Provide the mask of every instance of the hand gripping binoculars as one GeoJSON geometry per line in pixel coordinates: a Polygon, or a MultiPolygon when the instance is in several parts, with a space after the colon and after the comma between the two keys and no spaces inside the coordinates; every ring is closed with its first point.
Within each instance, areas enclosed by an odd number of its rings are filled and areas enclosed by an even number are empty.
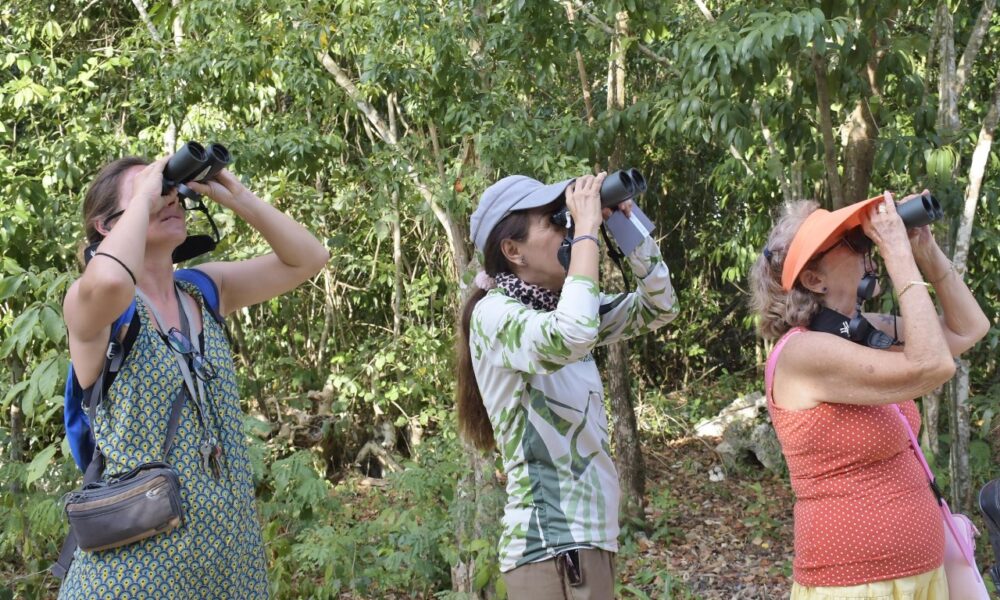
{"type": "MultiPolygon", "coordinates": [[[[616,211],[619,204],[632,199],[646,191],[647,187],[646,180],[637,169],[633,169],[615,171],[607,176],[602,183],[599,194],[602,208],[610,208],[616,211]]],[[[551,218],[552,224],[569,229],[572,238],[573,228],[571,215],[567,206],[562,206],[551,218]]]]}
{"type": "MultiPolygon", "coordinates": [[[[599,193],[602,208],[609,208],[616,212],[619,204],[632,199],[645,192],[647,187],[646,180],[637,169],[631,169],[615,171],[607,176],[602,183],[599,193]]],[[[564,205],[550,217],[552,223],[567,230],[567,234],[558,251],[557,257],[561,265],[568,270],[571,256],[572,244],[575,234],[574,227],[571,214],[567,206],[564,205]]],[[[624,240],[618,240],[618,233],[612,227],[612,233],[620,243],[624,240]]]]}
{"type": "MultiPolygon", "coordinates": [[[[873,348],[886,348],[898,342],[871,325],[862,315],[863,303],[874,297],[877,284],[877,276],[869,256],[866,260],[866,272],[859,283],[856,293],[857,299],[855,315],[849,320],[846,337],[854,341],[873,348]]],[[[939,202],[930,192],[926,192],[896,206],[897,212],[900,216],[905,227],[909,229],[927,225],[942,218],[944,214],[939,202]]],[[[866,255],[870,253],[873,243],[864,233],[861,227],[856,227],[844,234],[844,242],[855,252],[866,255]]]]}

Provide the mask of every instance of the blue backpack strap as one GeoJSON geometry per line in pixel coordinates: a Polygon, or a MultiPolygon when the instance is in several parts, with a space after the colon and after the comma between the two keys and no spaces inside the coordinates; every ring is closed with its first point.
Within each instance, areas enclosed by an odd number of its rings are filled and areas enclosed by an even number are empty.
{"type": "MultiPolygon", "coordinates": [[[[95,445],[86,411],[83,407],[84,391],[79,384],[72,363],[70,365],[64,390],[64,422],[67,439],[74,459],[81,471],[85,471],[91,461],[95,445]]],[[[116,339],[122,327],[131,322],[136,313],[136,304],[134,299],[128,307],[112,325],[109,340],[109,344],[116,339]]]]}
{"type": "Polygon", "coordinates": [[[174,274],[175,280],[187,282],[196,286],[204,299],[212,316],[218,323],[223,324],[223,319],[219,313],[220,297],[218,288],[214,280],[201,270],[191,268],[177,270],[174,274]]]}

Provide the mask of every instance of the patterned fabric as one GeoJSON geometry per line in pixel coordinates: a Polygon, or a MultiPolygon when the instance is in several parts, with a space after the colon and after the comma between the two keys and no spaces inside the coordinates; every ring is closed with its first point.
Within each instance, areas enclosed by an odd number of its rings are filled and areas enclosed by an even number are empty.
{"type": "MultiPolygon", "coordinates": [[[[795,495],[793,579],[802,586],[849,586],[907,577],[932,570],[943,564],[944,528],[941,514],[921,466],[909,446],[909,436],[899,418],[896,405],[867,406],[824,402],[812,409],[795,411],[782,409],[773,402],[773,377],[766,379],[769,412],[789,468],[791,483],[795,495]]],[[[914,431],[919,431],[920,414],[913,400],[898,404],[914,431]]],[[[803,329],[793,329],[779,342],[768,361],[770,371],[783,342],[803,329]]]]}
{"type": "Polygon", "coordinates": [[[549,290],[537,285],[525,282],[512,273],[503,272],[498,274],[494,279],[497,287],[501,288],[505,295],[518,300],[523,304],[539,311],[555,311],[561,293],[549,290]]]}
{"type": "MultiPolygon", "coordinates": [[[[266,598],[268,594],[264,550],[256,511],[251,468],[242,427],[242,417],[230,349],[221,327],[202,306],[203,354],[219,372],[207,385],[206,422],[216,430],[229,467],[218,481],[202,469],[200,452],[201,426],[191,401],[185,403],[168,461],[179,474],[185,521],[183,527],[120,548],[92,553],[79,550],[60,590],[59,599],[149,598],[194,599],[266,598]]],[[[160,460],[169,415],[170,399],[183,384],[181,372],[141,301],[137,299],[142,326],[132,349],[97,412],[94,425],[97,442],[107,461],[106,475],[127,471],[142,463],[160,460]]],[[[187,293],[200,300],[196,286],[180,283],[187,293]]]]}
{"type": "Polygon", "coordinates": [[[677,314],[668,270],[653,239],[647,239],[628,257],[639,280],[637,290],[601,317],[598,306],[610,301],[589,277],[567,276],[555,311],[542,311],[531,308],[497,288],[486,295],[474,309],[470,326],[470,348],[477,382],[489,415],[508,481],[500,549],[501,572],[507,572],[519,566],[548,558],[573,547],[590,547],[617,552],[619,485],[610,450],[602,381],[590,352],[598,344],[606,344],[654,330],[672,320],[677,314]]]}

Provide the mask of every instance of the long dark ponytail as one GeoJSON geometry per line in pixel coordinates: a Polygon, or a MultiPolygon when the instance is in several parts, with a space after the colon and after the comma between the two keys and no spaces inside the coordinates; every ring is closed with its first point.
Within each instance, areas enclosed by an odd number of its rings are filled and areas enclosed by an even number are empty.
{"type": "MultiPolygon", "coordinates": [[[[470,323],[476,305],[486,295],[486,291],[476,287],[466,301],[461,312],[456,350],[456,371],[457,381],[456,400],[460,435],[478,449],[485,451],[495,449],[495,440],[492,426],[474,373],[470,345],[470,323]]],[[[484,272],[493,278],[499,273],[513,271],[501,249],[502,242],[507,239],[522,242],[526,240],[533,220],[538,218],[541,213],[548,214],[555,211],[550,205],[539,209],[513,212],[500,221],[489,234],[484,249],[484,272]]]]}

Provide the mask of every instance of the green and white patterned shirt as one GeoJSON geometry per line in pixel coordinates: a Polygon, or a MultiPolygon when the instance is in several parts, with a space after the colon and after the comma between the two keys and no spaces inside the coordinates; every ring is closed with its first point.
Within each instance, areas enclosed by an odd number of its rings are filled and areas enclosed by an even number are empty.
{"type": "Polygon", "coordinates": [[[647,238],[628,258],[639,281],[637,289],[602,317],[598,308],[615,297],[602,294],[593,279],[577,276],[567,277],[556,310],[549,312],[534,310],[494,288],[475,307],[470,324],[470,347],[476,376],[508,478],[507,497],[499,546],[501,572],[552,557],[561,551],[577,547],[591,547],[617,552],[620,488],[610,449],[602,381],[591,353],[594,347],[652,331],[672,320],[677,313],[669,272],[653,239],[647,238]]]}

